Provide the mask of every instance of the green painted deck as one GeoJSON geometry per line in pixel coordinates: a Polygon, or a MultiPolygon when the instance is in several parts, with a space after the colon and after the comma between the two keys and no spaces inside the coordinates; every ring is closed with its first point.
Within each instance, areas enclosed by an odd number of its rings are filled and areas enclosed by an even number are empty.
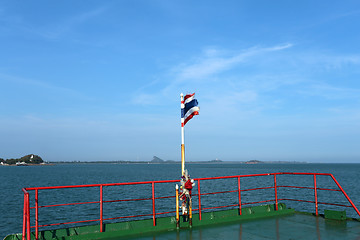
{"type": "Polygon", "coordinates": [[[316,239],[335,240],[360,239],[360,222],[351,220],[346,221],[330,220],[320,216],[316,217],[312,215],[297,213],[292,215],[280,216],[255,220],[251,220],[205,227],[197,227],[185,230],[185,229],[163,233],[151,234],[144,236],[137,236],[123,239],[155,240],[176,239],[206,240],[225,239],[241,239],[245,240],[278,239],[282,240],[295,239],[316,239]]]}
{"type": "MultiPolygon", "coordinates": [[[[153,226],[153,220],[151,219],[116,223],[109,223],[104,225],[104,232],[100,232],[100,226],[96,225],[43,231],[39,233],[39,240],[61,239],[64,240],[86,240],[101,239],[105,240],[126,239],[155,239],[159,240],[172,239],[190,239],[194,240],[211,239],[360,239],[360,221],[350,219],[346,219],[345,212],[341,212],[331,211],[325,212],[326,218],[322,216],[317,217],[311,214],[297,213],[292,209],[286,208],[285,204],[280,204],[277,212],[274,205],[267,205],[250,207],[242,209],[242,215],[239,215],[238,209],[227,210],[203,213],[201,222],[198,214],[194,214],[193,219],[193,226],[189,227],[189,222],[180,221],[180,229],[176,229],[176,222],[175,217],[164,217],[156,219],[156,226],[153,226]],[[345,220],[336,220],[328,218],[345,219],[345,220]]],[[[6,237],[5,240],[21,240],[22,234],[14,234],[6,237]]],[[[34,231],[32,232],[31,239],[35,239],[34,231]]]]}

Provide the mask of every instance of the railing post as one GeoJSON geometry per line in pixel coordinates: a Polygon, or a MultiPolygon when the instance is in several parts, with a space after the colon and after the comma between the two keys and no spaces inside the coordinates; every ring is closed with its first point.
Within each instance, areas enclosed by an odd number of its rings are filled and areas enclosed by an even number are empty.
{"type": "Polygon", "coordinates": [[[27,215],[27,204],[26,193],[24,193],[24,199],[23,214],[23,223],[22,240],[25,240],[26,233],[26,229],[27,215]]]}
{"type": "Polygon", "coordinates": [[[199,211],[199,220],[202,220],[201,209],[201,194],[200,185],[200,181],[199,179],[197,180],[198,184],[198,197],[199,211]]]}
{"type": "Polygon", "coordinates": [[[278,209],[278,200],[277,191],[277,187],[276,174],[274,174],[274,183],[275,197],[275,204],[276,212],[278,209]]]}
{"type": "Polygon", "coordinates": [[[100,185],[100,232],[103,232],[103,185],[100,185]]]}
{"type": "Polygon", "coordinates": [[[38,238],[38,189],[36,189],[35,192],[35,239],[37,240],[38,238]]]}
{"type": "Polygon", "coordinates": [[[241,194],[240,181],[240,177],[238,177],[238,195],[239,209],[239,215],[242,215],[242,209],[241,205],[242,207],[241,200],[241,194]]]}
{"type": "Polygon", "coordinates": [[[154,182],[152,182],[152,199],[153,215],[153,226],[156,226],[155,206],[155,195],[154,186],[154,182]]]}
{"type": "Polygon", "coordinates": [[[27,207],[26,212],[27,210],[27,221],[26,219],[27,225],[27,240],[30,240],[31,237],[30,232],[30,206],[29,193],[26,193],[26,197],[27,207]]]}
{"type": "Polygon", "coordinates": [[[317,217],[318,215],[318,203],[317,190],[316,175],[317,174],[312,175],[314,176],[314,189],[315,205],[315,211],[317,217]]]}

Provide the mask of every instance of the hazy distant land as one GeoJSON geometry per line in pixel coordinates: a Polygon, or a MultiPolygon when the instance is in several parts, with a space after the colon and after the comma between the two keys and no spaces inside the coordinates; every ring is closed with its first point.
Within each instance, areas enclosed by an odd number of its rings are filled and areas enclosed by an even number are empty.
{"type": "MultiPolygon", "coordinates": [[[[124,164],[178,164],[182,161],[168,160],[164,160],[156,156],[154,156],[152,160],[148,161],[131,161],[127,160],[111,161],[65,161],[49,162],[52,163],[59,163],[63,164],[70,163],[103,163],[124,164]]],[[[187,164],[193,164],[191,163],[202,164],[303,164],[308,162],[290,161],[262,161],[258,160],[240,161],[224,161],[217,159],[213,160],[205,161],[186,161],[187,164]]]]}
{"type": "MultiPolygon", "coordinates": [[[[34,154],[30,154],[23,157],[16,159],[4,159],[0,158],[1,165],[19,165],[21,162],[20,166],[29,165],[42,165],[65,164],[69,164],[74,163],[81,164],[92,163],[90,164],[99,163],[125,164],[180,164],[181,161],[169,160],[164,160],[156,156],[154,156],[152,160],[146,161],[131,161],[127,160],[109,161],[45,161],[39,156],[34,154]]],[[[262,161],[258,160],[240,161],[226,161],[215,159],[216,160],[202,161],[186,161],[187,164],[280,164],[303,164],[308,162],[290,161],[262,161]]]]}

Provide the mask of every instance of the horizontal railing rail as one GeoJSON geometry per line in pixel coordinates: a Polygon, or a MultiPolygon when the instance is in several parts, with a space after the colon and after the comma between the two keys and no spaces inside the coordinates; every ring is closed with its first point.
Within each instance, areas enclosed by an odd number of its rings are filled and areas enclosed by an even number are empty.
{"type": "MultiPolygon", "coordinates": [[[[22,239],[30,240],[31,236],[31,228],[35,228],[35,239],[38,239],[39,233],[39,228],[63,225],[72,224],[76,224],[92,222],[99,222],[100,226],[100,232],[103,232],[104,221],[133,218],[152,217],[153,225],[156,226],[156,216],[176,213],[175,209],[160,212],[156,211],[155,200],[163,200],[175,198],[175,194],[168,196],[155,196],[155,185],[166,183],[178,183],[180,180],[163,180],[161,181],[127,182],[123,183],[93,184],[65,186],[35,187],[22,189],[24,195],[23,220],[22,239]],[[88,205],[91,204],[99,204],[99,217],[95,219],[44,224],[39,225],[39,209],[46,208],[61,207],[83,205],[88,205]],[[39,205],[39,191],[78,188],[95,188],[99,187],[99,200],[94,201],[62,203],[56,204],[39,205]],[[135,215],[108,217],[104,218],[104,204],[128,202],[136,202],[139,201],[151,201],[152,208],[152,212],[143,214],[135,215]],[[132,186],[135,185],[151,185],[151,196],[147,197],[141,197],[125,199],[103,200],[104,188],[108,187],[123,186],[132,186]],[[30,207],[30,191],[35,191],[35,204],[30,207]],[[34,216],[35,224],[31,227],[31,210],[35,211],[34,216]]],[[[197,202],[198,208],[191,209],[199,213],[199,220],[201,220],[203,211],[214,209],[229,208],[239,208],[239,215],[242,215],[242,206],[247,205],[259,204],[273,202],[275,203],[275,209],[278,210],[278,205],[279,201],[292,201],[310,203],[315,204],[315,214],[318,215],[318,205],[329,205],[341,207],[353,208],[360,217],[360,212],[332,174],[326,173],[303,173],[282,172],[278,173],[272,173],[241,175],[217,177],[198,178],[194,179],[197,183],[197,193],[193,193],[193,198],[197,198],[197,202]],[[235,190],[218,191],[208,192],[201,192],[201,182],[205,182],[213,180],[223,180],[225,179],[233,179],[237,180],[237,184],[233,184],[238,188],[235,190]],[[309,186],[277,185],[277,176],[286,175],[313,176],[313,187],[309,186]],[[202,206],[202,198],[222,194],[234,194],[237,193],[237,204],[232,203],[220,206],[202,206]],[[305,189],[314,191],[314,200],[309,200],[283,197],[281,198],[278,197],[278,189],[305,189]],[[345,197],[350,205],[336,203],[318,202],[318,190],[322,191],[337,192],[341,192],[345,197]],[[241,188],[241,179],[246,178],[261,177],[263,176],[273,176],[273,182],[272,186],[241,188]],[[242,193],[263,190],[275,190],[272,199],[263,199],[259,201],[254,201],[244,202],[242,193]],[[323,188],[318,188],[316,176],[327,176],[331,178],[339,189],[323,188]]]]}

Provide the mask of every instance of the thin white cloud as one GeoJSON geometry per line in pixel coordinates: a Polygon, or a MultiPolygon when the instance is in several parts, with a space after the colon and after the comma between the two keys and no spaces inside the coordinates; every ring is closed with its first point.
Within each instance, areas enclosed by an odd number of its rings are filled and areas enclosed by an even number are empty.
{"type": "Polygon", "coordinates": [[[166,77],[172,80],[157,83],[158,91],[154,92],[155,86],[151,86],[151,93],[147,87],[140,90],[134,98],[134,104],[152,104],[165,103],[169,101],[174,101],[174,97],[182,91],[195,92],[200,93],[203,100],[220,111],[234,113],[238,117],[249,115],[253,116],[259,114],[265,109],[277,109],[288,102],[288,96],[293,95],[293,97],[304,95],[329,99],[359,99],[360,90],[349,87],[340,87],[335,85],[327,78],[328,74],[322,75],[321,71],[341,71],[347,67],[354,69],[360,62],[360,55],[346,55],[326,54],[314,51],[310,52],[292,50],[290,54],[280,52],[295,46],[291,43],[267,47],[254,47],[232,54],[227,51],[212,47],[206,49],[198,56],[173,68],[166,77]],[[237,70],[238,68],[243,69],[247,66],[252,70],[243,72],[237,70]],[[221,96],[219,99],[213,96],[221,96]]]}
{"type": "MultiPolygon", "coordinates": [[[[261,56],[268,53],[281,51],[292,47],[293,44],[288,43],[269,47],[254,47],[242,50],[243,51],[229,53],[229,51],[224,51],[214,47],[207,48],[202,52],[200,56],[192,58],[190,61],[182,63],[175,67],[171,68],[171,72],[167,73],[167,78],[172,79],[161,86],[159,86],[159,92],[147,93],[147,87],[143,87],[134,94],[133,103],[138,104],[154,104],[161,102],[164,96],[174,96],[174,94],[178,93],[180,87],[189,91],[196,91],[200,88],[204,93],[204,89],[208,87],[209,82],[215,79],[220,74],[230,70],[243,63],[247,63],[253,57],[261,56]],[[194,88],[195,84],[197,87],[194,88]]],[[[257,93],[252,90],[248,92],[237,93],[233,96],[232,101],[242,98],[253,101],[257,93]]],[[[226,83],[222,80],[222,85],[229,85],[231,82],[226,83]]],[[[156,81],[158,85],[161,85],[160,81],[156,81]]],[[[155,86],[151,86],[152,90],[155,86]]]]}
{"type": "Polygon", "coordinates": [[[279,45],[267,48],[259,49],[260,52],[265,51],[270,51],[268,52],[274,51],[278,51],[293,47],[294,45],[290,43],[286,43],[288,44],[279,45]]]}
{"type": "Polygon", "coordinates": [[[188,79],[197,80],[203,79],[209,77],[227,70],[242,62],[246,61],[249,57],[260,55],[269,52],[279,51],[290,48],[294,45],[289,43],[287,44],[279,45],[271,47],[265,48],[257,47],[253,47],[245,50],[239,53],[234,54],[231,56],[224,57],[218,56],[218,52],[213,48],[205,50],[203,56],[194,59],[192,63],[186,63],[179,66],[174,69],[174,74],[178,76],[176,76],[177,81],[181,82],[188,79]]]}

